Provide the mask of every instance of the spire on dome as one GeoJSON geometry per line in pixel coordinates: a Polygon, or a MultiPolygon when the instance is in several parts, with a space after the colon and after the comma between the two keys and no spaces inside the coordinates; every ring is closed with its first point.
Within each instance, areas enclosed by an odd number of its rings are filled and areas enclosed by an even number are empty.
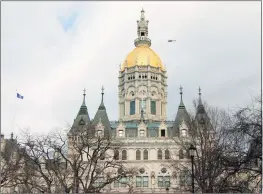
{"type": "Polygon", "coordinates": [[[145,15],[144,14],[145,12],[142,6],[141,14],[141,18],[140,16],[141,21],[144,20],[145,20],[145,15]]]}
{"type": "Polygon", "coordinates": [[[148,25],[149,21],[147,20],[146,20],[145,16],[145,12],[143,8],[142,7],[140,18],[140,20],[137,20],[137,33],[138,37],[135,39],[134,43],[136,47],[140,45],[146,45],[150,47],[151,45],[151,41],[148,37],[148,25]]]}

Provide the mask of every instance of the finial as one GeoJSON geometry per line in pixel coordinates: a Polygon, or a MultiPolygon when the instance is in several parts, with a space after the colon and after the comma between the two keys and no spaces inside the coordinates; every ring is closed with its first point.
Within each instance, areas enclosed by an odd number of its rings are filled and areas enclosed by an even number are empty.
{"type": "Polygon", "coordinates": [[[85,106],[85,101],[86,89],[84,87],[83,94],[83,102],[82,106],[85,106]]]}
{"type": "Polygon", "coordinates": [[[145,18],[144,14],[145,12],[143,8],[142,8],[141,12],[141,16],[140,20],[143,21],[145,18]]]}
{"type": "Polygon", "coordinates": [[[101,104],[103,104],[103,98],[104,92],[104,88],[103,85],[101,89],[102,91],[101,96],[102,94],[101,104]]]}
{"type": "Polygon", "coordinates": [[[183,91],[181,90],[183,90],[182,86],[180,86],[180,90],[181,100],[182,102],[182,97],[183,91]]]}
{"type": "Polygon", "coordinates": [[[104,92],[104,87],[102,85],[101,91],[102,89],[102,93],[101,93],[103,96],[104,92]]]}
{"type": "Polygon", "coordinates": [[[144,12],[143,6],[141,12],[144,12]]]}
{"type": "Polygon", "coordinates": [[[11,140],[13,140],[13,131],[11,134],[11,140]]]}
{"type": "Polygon", "coordinates": [[[199,93],[199,103],[201,103],[201,90],[200,85],[198,91],[199,91],[198,95],[199,93]]]}

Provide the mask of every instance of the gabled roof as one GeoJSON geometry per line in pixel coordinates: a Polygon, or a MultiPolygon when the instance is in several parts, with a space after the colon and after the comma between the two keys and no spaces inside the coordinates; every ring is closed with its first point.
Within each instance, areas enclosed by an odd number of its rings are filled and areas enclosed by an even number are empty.
{"type": "Polygon", "coordinates": [[[111,127],[109,119],[107,114],[105,105],[104,104],[103,99],[104,91],[103,93],[104,88],[102,88],[102,94],[101,92],[102,96],[101,103],[98,109],[92,122],[92,125],[95,127],[100,121],[103,124],[104,128],[104,135],[107,136],[111,134],[111,127]]]}
{"type": "Polygon", "coordinates": [[[202,105],[201,94],[201,90],[199,86],[199,97],[197,109],[196,113],[195,120],[197,123],[198,124],[209,124],[210,122],[210,120],[205,110],[205,108],[203,104],[202,105]]]}
{"type": "Polygon", "coordinates": [[[189,115],[187,111],[183,102],[182,95],[183,94],[182,91],[182,87],[180,87],[180,91],[181,99],[178,109],[175,120],[173,124],[172,133],[172,137],[179,136],[180,134],[179,128],[182,122],[185,121],[187,123],[191,122],[190,116],[189,115]]]}
{"type": "Polygon", "coordinates": [[[82,126],[86,126],[90,124],[90,118],[88,112],[87,107],[85,103],[85,90],[84,88],[83,101],[83,102],[77,115],[70,130],[70,133],[74,133],[78,131],[81,125],[82,126]]]}

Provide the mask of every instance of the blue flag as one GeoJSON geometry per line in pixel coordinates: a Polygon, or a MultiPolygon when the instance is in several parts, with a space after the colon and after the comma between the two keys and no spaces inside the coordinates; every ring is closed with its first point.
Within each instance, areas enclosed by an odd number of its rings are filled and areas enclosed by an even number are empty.
{"type": "Polygon", "coordinates": [[[23,99],[24,97],[18,93],[17,94],[17,98],[23,99]]]}

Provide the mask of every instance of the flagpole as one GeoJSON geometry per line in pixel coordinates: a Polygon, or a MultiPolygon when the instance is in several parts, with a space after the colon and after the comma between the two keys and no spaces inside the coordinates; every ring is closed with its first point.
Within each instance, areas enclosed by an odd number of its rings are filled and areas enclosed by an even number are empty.
{"type": "Polygon", "coordinates": [[[15,129],[15,122],[17,110],[17,88],[16,90],[15,103],[15,105],[14,112],[15,110],[13,120],[12,132],[14,133],[15,129]]]}

